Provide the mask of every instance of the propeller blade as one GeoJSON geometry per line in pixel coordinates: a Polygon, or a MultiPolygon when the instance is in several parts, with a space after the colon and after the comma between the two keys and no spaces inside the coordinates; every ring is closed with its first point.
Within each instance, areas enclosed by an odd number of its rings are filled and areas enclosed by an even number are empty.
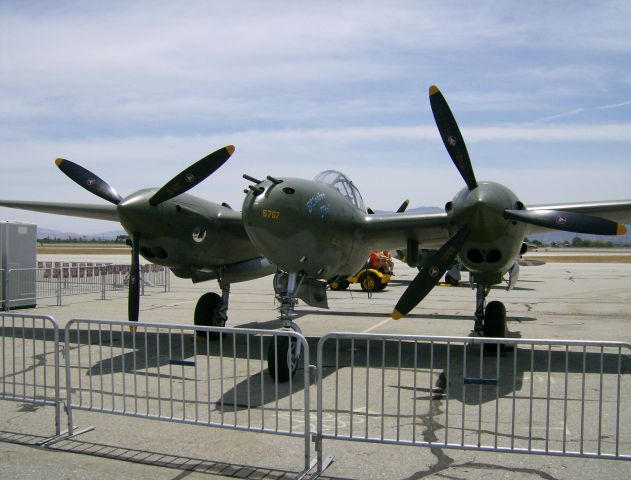
{"type": "Polygon", "coordinates": [[[432,289],[451,265],[455,259],[459,250],[469,233],[467,226],[462,226],[435,254],[427,257],[423,262],[418,274],[402,295],[395,307],[391,315],[393,319],[397,320],[408,314],[432,289]]]}
{"type": "Polygon", "coordinates": [[[409,205],[410,202],[409,199],[406,199],[401,205],[396,212],[397,213],[402,213],[406,210],[409,205]]]}
{"type": "Polygon", "coordinates": [[[153,195],[149,202],[153,206],[158,205],[187,191],[197,185],[214,172],[225,163],[235,150],[235,146],[229,145],[218,150],[208,155],[187,168],[178,174],[153,195]]]}
{"type": "Polygon", "coordinates": [[[609,220],[594,216],[578,213],[556,210],[536,210],[532,211],[524,210],[507,210],[503,213],[506,219],[519,221],[530,224],[552,229],[579,233],[603,235],[624,235],[627,231],[625,226],[609,220]]]}
{"type": "Polygon", "coordinates": [[[451,158],[461,175],[470,191],[477,187],[477,183],[466,147],[464,140],[461,134],[455,119],[445,99],[439,89],[435,86],[431,86],[429,92],[431,108],[440,134],[444,144],[451,158]]]}
{"type": "Polygon", "coordinates": [[[132,236],[132,250],[131,267],[129,279],[128,306],[128,319],[133,322],[137,322],[139,318],[140,274],[140,261],[139,257],[140,243],[140,235],[135,232],[132,236]]]}
{"type": "Polygon", "coordinates": [[[103,180],[88,170],[75,163],[65,159],[59,158],[54,161],[58,168],[72,180],[79,185],[90,192],[116,205],[123,199],[112,187],[103,180]]]}

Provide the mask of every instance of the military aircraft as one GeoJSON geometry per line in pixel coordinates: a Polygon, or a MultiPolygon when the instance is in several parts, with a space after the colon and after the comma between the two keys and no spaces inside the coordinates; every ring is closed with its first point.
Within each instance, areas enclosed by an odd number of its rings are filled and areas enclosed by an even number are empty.
{"type": "MultiPolygon", "coordinates": [[[[229,284],[278,272],[273,281],[283,326],[301,331],[293,320],[297,297],[314,306],[326,307],[326,281],[351,275],[363,265],[371,250],[395,250],[405,248],[408,265],[419,267],[419,273],[398,302],[392,314],[395,319],[409,313],[429,292],[457,257],[472,274],[476,289],[476,330],[486,336],[500,336],[505,328],[505,310],[501,302],[492,302],[485,309],[485,300],[492,285],[499,283],[508,271],[513,285],[517,278],[516,262],[523,247],[524,235],[538,229],[556,229],[582,233],[621,234],[627,230],[620,222],[631,222],[631,200],[552,205],[527,208],[504,186],[491,182],[477,182],[461,134],[445,100],[436,87],[430,87],[430,101],[439,131],[447,149],[467,185],[446,207],[446,212],[428,213],[398,212],[375,214],[368,211],[356,186],[342,173],[331,170],[321,173],[314,180],[267,176],[262,180],[244,174],[249,183],[241,212],[183,193],[214,171],[234,151],[231,146],[219,150],[185,170],[160,189],[144,189],[123,199],[102,180],[83,168],[64,160],[57,164],[72,180],[115,205],[103,206],[0,200],[0,206],[119,221],[132,238],[132,263],[138,264],[138,254],[155,263],[170,267],[176,275],[198,281],[219,279],[224,299],[213,293],[202,295],[195,309],[195,324],[221,326],[225,323],[229,284]],[[434,252],[421,256],[421,250],[434,252]]],[[[272,373],[276,359],[288,358],[278,364],[278,380],[286,380],[295,372],[300,354],[299,347],[284,336],[271,343],[267,358],[272,373]]],[[[137,286],[130,287],[130,320],[138,320],[137,286]]]]}
{"type": "Polygon", "coordinates": [[[217,279],[222,290],[222,297],[212,291],[204,294],[197,303],[195,310],[195,323],[202,325],[223,326],[227,318],[227,308],[231,283],[253,279],[273,273],[277,270],[253,247],[243,227],[240,212],[232,210],[227,204],[219,205],[185,193],[218,169],[234,152],[234,146],[226,146],[206,156],[181,172],[159,189],[141,189],[124,198],[112,187],[92,172],[66,159],[57,159],[55,163],[61,171],[83,188],[111,203],[106,205],[1,200],[0,206],[57,214],[114,221],[119,222],[128,234],[132,248],[128,303],[128,317],[130,321],[139,321],[139,255],[154,263],[168,267],[177,277],[188,278],[195,282],[217,279]]]}

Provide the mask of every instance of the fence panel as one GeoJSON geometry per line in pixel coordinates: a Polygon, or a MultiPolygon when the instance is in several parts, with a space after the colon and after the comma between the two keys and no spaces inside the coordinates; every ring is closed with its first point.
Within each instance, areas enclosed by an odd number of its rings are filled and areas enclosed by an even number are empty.
{"type": "MultiPolygon", "coordinates": [[[[5,309],[24,305],[26,301],[33,305],[40,299],[55,298],[59,306],[63,304],[63,297],[70,296],[92,294],[100,294],[102,299],[106,299],[106,292],[126,291],[128,287],[130,265],[105,264],[82,262],[43,262],[39,261],[36,269],[12,269],[7,272],[7,280],[6,284],[8,303],[5,309]]],[[[141,266],[141,294],[145,295],[145,288],[155,288],[162,289],[166,292],[170,290],[170,271],[166,267],[150,264],[141,266]]]]}
{"type": "Polygon", "coordinates": [[[67,324],[65,334],[67,401],[69,432],[73,431],[73,410],[93,411],[173,422],[302,437],[305,443],[305,470],[310,461],[309,348],[305,338],[294,332],[228,328],[220,329],[209,327],[139,323],[131,328],[129,322],[74,319],[67,324]],[[282,344],[291,342],[302,349],[302,368],[287,384],[272,380],[267,371],[266,353],[271,342],[282,352],[282,344]]]}
{"type": "Polygon", "coordinates": [[[51,316],[41,316],[25,314],[0,313],[1,331],[1,375],[2,381],[0,399],[9,400],[41,405],[51,405],[55,407],[55,421],[56,435],[60,435],[60,366],[59,331],[57,322],[51,316]]]}
{"type": "Polygon", "coordinates": [[[624,374],[631,366],[631,345],[617,342],[595,342],[432,337],[333,333],[323,337],[318,344],[318,364],[321,368],[318,386],[318,438],[520,453],[532,453],[631,460],[631,425],[625,419],[631,418],[631,388],[624,374]]]}

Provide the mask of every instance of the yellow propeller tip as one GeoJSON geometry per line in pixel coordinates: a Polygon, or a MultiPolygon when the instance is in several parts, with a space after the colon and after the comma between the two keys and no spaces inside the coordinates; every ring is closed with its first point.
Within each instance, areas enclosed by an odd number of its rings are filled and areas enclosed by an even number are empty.
{"type": "Polygon", "coordinates": [[[430,96],[435,94],[438,93],[439,93],[439,89],[435,85],[431,85],[429,89],[429,94],[430,96]]]}
{"type": "Polygon", "coordinates": [[[230,155],[232,155],[235,150],[235,147],[233,145],[229,145],[225,147],[229,154],[230,155]]]}
{"type": "Polygon", "coordinates": [[[616,235],[625,235],[627,232],[628,231],[625,225],[621,224],[618,224],[616,235]]]}
{"type": "Polygon", "coordinates": [[[392,319],[397,320],[402,319],[404,315],[400,313],[400,312],[395,309],[392,313],[391,316],[392,319]]]}
{"type": "Polygon", "coordinates": [[[55,161],[56,166],[58,166],[59,168],[60,164],[65,160],[62,158],[57,158],[55,161]]]}

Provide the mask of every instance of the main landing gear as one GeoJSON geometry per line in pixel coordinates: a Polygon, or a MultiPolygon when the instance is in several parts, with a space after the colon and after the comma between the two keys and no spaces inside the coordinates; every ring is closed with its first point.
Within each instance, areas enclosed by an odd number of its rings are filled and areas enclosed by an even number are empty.
{"type": "MultiPolygon", "coordinates": [[[[194,314],[194,324],[199,326],[224,327],[228,319],[227,314],[230,288],[230,284],[220,284],[222,289],[222,296],[213,292],[209,292],[201,296],[197,302],[194,314]]],[[[220,334],[216,332],[208,332],[208,338],[212,340],[218,339],[220,334]]],[[[206,332],[198,332],[198,337],[206,338],[206,332]]]]}
{"type": "Polygon", "coordinates": [[[486,305],[486,297],[490,291],[490,287],[484,285],[476,284],[476,300],[475,323],[474,329],[477,334],[484,337],[504,338],[506,335],[506,309],[503,303],[498,301],[493,301],[486,305]]]}

